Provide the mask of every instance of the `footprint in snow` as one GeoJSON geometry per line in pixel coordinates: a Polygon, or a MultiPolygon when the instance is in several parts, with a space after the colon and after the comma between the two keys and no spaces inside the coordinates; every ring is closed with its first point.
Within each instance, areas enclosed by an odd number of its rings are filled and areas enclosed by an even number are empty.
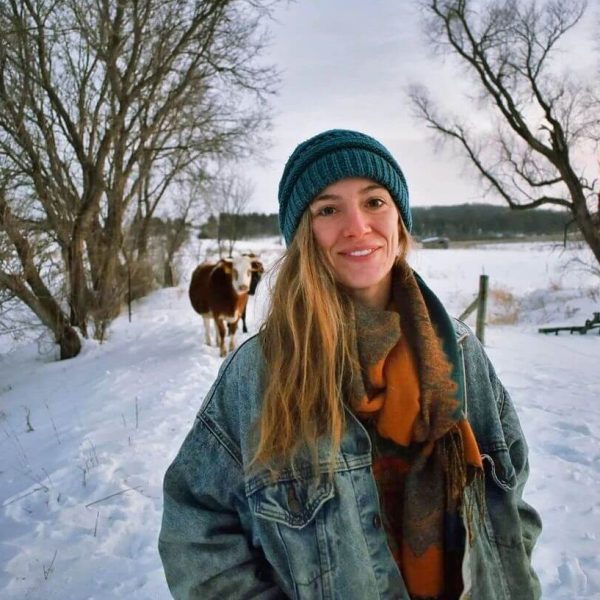
{"type": "Polygon", "coordinates": [[[595,462],[591,457],[569,446],[555,443],[548,443],[543,446],[544,450],[550,454],[569,462],[581,465],[589,465],[595,462]]]}
{"type": "Polygon", "coordinates": [[[558,573],[560,584],[560,588],[568,590],[574,593],[585,595],[588,590],[588,578],[579,561],[576,557],[568,557],[563,554],[562,562],[558,567],[558,573]]]}
{"type": "Polygon", "coordinates": [[[599,439],[592,432],[590,428],[587,424],[578,424],[572,423],[565,421],[557,421],[554,425],[555,428],[569,433],[573,432],[579,434],[596,439],[599,439]]]}

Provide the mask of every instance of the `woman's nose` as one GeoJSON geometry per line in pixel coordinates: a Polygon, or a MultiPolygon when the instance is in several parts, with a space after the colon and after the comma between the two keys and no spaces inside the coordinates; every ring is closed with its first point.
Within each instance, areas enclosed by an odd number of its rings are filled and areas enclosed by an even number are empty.
{"type": "Polygon", "coordinates": [[[344,224],[344,235],[350,237],[360,236],[370,231],[370,226],[368,220],[368,215],[366,215],[361,211],[357,209],[352,209],[347,212],[344,224]]]}

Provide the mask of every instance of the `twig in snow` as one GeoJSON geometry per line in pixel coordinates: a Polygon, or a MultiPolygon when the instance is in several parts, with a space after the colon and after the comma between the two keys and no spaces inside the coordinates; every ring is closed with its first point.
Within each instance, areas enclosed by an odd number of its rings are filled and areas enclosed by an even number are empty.
{"type": "Polygon", "coordinates": [[[57,550],[55,550],[53,557],[50,564],[47,569],[44,564],[43,566],[44,578],[46,581],[52,572],[53,572],[55,559],[57,555],[57,550]]]}
{"type": "Polygon", "coordinates": [[[61,445],[61,442],[59,434],[55,423],[48,405],[47,402],[44,402],[48,412],[53,428],[59,445],[61,445]]]}
{"type": "Polygon", "coordinates": [[[26,415],[26,428],[27,426],[26,432],[32,432],[35,430],[32,426],[30,418],[31,414],[30,408],[25,406],[22,408],[24,408],[26,415]]]}
{"type": "MultiPolygon", "coordinates": [[[[7,420],[6,425],[9,431],[4,430],[9,440],[11,439],[11,434],[15,441],[19,450],[20,450],[23,456],[26,465],[30,463],[27,455],[16,433],[13,429],[9,422],[7,420]]],[[[3,426],[4,429],[4,423],[3,426]]]]}
{"type": "Polygon", "coordinates": [[[97,511],[93,536],[96,537],[97,535],[97,531],[99,516],[99,511],[97,511]]]}
{"type": "Polygon", "coordinates": [[[14,498],[2,504],[2,507],[5,507],[26,497],[35,493],[39,491],[49,491],[47,487],[43,486],[44,487],[39,487],[32,490],[31,491],[14,498]]]}
{"type": "Polygon", "coordinates": [[[136,487],[127,488],[118,492],[112,494],[97,500],[85,505],[86,508],[89,508],[91,506],[104,501],[111,498],[125,493],[129,491],[139,491],[141,487],[142,486],[134,486],[136,487]]]}
{"type": "Polygon", "coordinates": [[[85,467],[79,467],[81,466],[77,467],[82,471],[82,481],[83,487],[86,487],[86,482],[87,468],[85,467]]]}

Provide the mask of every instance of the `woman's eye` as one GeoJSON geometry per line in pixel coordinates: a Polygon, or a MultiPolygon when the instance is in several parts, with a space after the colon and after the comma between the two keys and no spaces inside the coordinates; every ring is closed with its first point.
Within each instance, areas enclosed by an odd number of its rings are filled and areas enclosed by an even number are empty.
{"type": "Polygon", "coordinates": [[[378,198],[372,198],[367,201],[368,206],[372,208],[378,208],[384,205],[385,203],[382,199],[378,198]]]}
{"type": "Polygon", "coordinates": [[[332,215],[336,212],[334,207],[330,206],[324,206],[317,211],[317,215],[320,216],[328,216],[332,215]]]}

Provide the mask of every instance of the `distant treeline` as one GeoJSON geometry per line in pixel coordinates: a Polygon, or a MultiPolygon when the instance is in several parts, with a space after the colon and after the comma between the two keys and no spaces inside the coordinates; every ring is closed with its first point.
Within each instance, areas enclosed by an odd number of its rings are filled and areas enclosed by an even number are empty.
{"type": "Polygon", "coordinates": [[[235,214],[221,213],[218,217],[211,215],[206,223],[201,226],[198,237],[207,239],[221,237],[225,239],[231,238],[240,239],[274,236],[279,235],[278,218],[278,214],[251,213],[235,214]],[[219,226],[220,225],[221,233],[219,236],[219,226]]]}
{"type": "Polygon", "coordinates": [[[563,233],[565,226],[572,218],[568,212],[540,209],[519,211],[511,209],[507,206],[497,206],[486,204],[463,204],[450,206],[415,207],[412,209],[413,219],[413,235],[417,237],[444,236],[454,240],[486,239],[490,237],[563,233]]]}
{"type": "MultiPolygon", "coordinates": [[[[418,238],[433,236],[444,236],[454,240],[483,239],[493,237],[510,237],[518,235],[529,235],[562,233],[565,225],[571,218],[568,212],[538,209],[534,210],[516,211],[504,206],[497,206],[486,204],[463,204],[447,206],[413,207],[413,235],[418,238]]],[[[247,213],[239,215],[220,214],[222,237],[227,237],[229,229],[236,229],[235,239],[253,238],[279,235],[278,214],[247,213]]],[[[200,238],[216,238],[218,230],[218,219],[212,215],[207,222],[201,226],[199,234],[200,238]]]]}

